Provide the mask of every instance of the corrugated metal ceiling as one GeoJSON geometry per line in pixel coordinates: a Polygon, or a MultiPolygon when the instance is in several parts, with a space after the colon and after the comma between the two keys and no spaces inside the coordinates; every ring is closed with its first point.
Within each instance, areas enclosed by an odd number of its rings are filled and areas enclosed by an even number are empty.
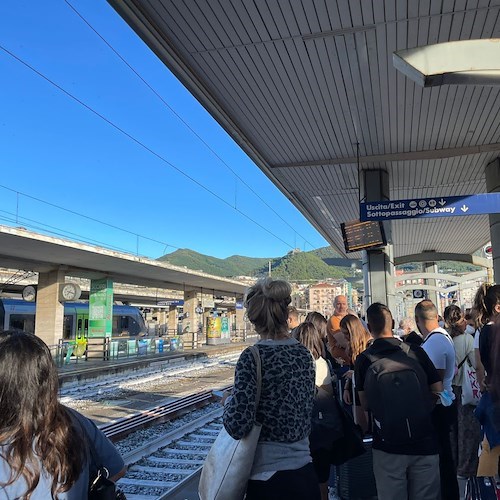
{"type": "MultiPolygon", "coordinates": [[[[359,143],[360,169],[384,168],[389,172],[391,199],[485,193],[484,168],[500,151],[500,87],[468,86],[418,87],[394,69],[391,55],[397,50],[452,40],[500,37],[500,2],[479,0],[406,0],[152,0],[108,0],[178,76],[275,183],[338,250],[344,251],[339,224],[359,217],[358,166],[354,161],[359,143]],[[478,152],[472,147],[495,144],[484,152],[478,152]],[[409,153],[421,151],[420,157],[413,160],[409,153]],[[434,151],[446,149],[443,159],[434,151]]],[[[490,239],[487,215],[392,222],[395,257],[431,250],[471,254],[490,239]]]]}

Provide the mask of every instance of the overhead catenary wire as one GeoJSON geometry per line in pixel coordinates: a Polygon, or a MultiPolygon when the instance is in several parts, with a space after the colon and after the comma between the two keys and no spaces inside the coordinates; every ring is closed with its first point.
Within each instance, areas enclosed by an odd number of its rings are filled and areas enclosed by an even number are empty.
{"type": "MultiPolygon", "coordinates": [[[[139,237],[145,240],[160,244],[164,246],[170,246],[176,249],[180,249],[180,247],[146,236],[112,224],[103,221],[81,213],[75,211],[25,193],[19,191],[0,184],[0,188],[16,193],[17,199],[20,195],[33,200],[69,213],[103,225],[115,229],[119,230],[128,234],[139,237]]],[[[82,236],[72,232],[67,231],[68,234],[72,234],[78,236],[82,236]]],[[[17,224],[18,210],[18,206],[17,204],[16,219],[17,224]]],[[[87,239],[90,241],[97,241],[95,240],[87,239]]],[[[34,222],[40,223],[38,220],[34,222]]],[[[55,229],[61,230],[59,227],[55,229]]]]}
{"type": "Polygon", "coordinates": [[[122,128],[65,89],[8,49],[0,44],[0,49],[44,80],[49,83],[70,98],[98,117],[119,132],[160,160],[201,188],[254,224],[287,246],[293,249],[294,247],[289,243],[258,222],[223,198],[190,175],[142,142],[122,128]]]}
{"type": "MultiPolygon", "coordinates": [[[[111,44],[68,0],[64,1],[73,11],[107,46],[141,81],[170,111],[217,159],[246,187],[269,209],[284,223],[291,229],[312,248],[315,247],[303,236],[284,218],[268,203],[219,155],[187,122],[163,97],[111,44]]],[[[236,193],[235,198],[236,201],[236,193]]]]}

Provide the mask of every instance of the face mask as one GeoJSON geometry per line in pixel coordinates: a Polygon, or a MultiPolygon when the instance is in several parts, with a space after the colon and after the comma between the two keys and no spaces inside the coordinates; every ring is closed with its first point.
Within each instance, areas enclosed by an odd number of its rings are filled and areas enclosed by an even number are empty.
{"type": "Polygon", "coordinates": [[[467,333],[473,335],[474,335],[475,331],[474,327],[468,324],[465,329],[465,333],[467,333]]]}

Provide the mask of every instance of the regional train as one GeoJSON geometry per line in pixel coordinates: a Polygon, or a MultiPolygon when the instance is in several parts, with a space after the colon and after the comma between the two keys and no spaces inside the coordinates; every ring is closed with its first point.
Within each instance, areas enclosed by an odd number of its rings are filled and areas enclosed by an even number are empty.
{"type": "MultiPolygon", "coordinates": [[[[35,329],[35,321],[36,303],[4,298],[0,300],[0,330],[18,329],[33,333],[35,329]]],[[[131,306],[113,305],[113,317],[112,336],[141,336],[147,334],[147,328],[143,317],[139,309],[131,306]]],[[[87,337],[89,320],[89,303],[77,302],[65,302],[64,307],[63,339],[67,340],[79,337],[87,337]]]]}

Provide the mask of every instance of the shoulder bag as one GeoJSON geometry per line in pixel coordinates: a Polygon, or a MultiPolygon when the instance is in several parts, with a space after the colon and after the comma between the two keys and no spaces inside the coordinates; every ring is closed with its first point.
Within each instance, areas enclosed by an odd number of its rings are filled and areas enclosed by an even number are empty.
{"type": "Polygon", "coordinates": [[[463,375],[461,387],[462,391],[461,397],[461,401],[462,405],[470,405],[477,406],[481,397],[481,393],[479,383],[478,383],[475,369],[472,367],[468,359],[468,355],[467,355],[458,366],[458,370],[464,365],[463,375]]]}
{"type": "Polygon", "coordinates": [[[116,488],[116,484],[109,479],[109,472],[99,459],[95,446],[92,439],[88,434],[83,425],[80,424],[87,441],[90,453],[89,478],[88,500],[126,500],[126,496],[120,489],[116,488]]]}
{"type": "Polygon", "coordinates": [[[198,492],[201,500],[242,500],[245,495],[248,480],[249,480],[256,450],[261,430],[261,425],[255,421],[260,398],[262,382],[261,363],[259,352],[255,345],[250,348],[256,362],[257,382],[257,389],[254,420],[254,424],[249,434],[240,440],[233,439],[223,427],[211,448],[204,463],[201,475],[198,492]]]}

